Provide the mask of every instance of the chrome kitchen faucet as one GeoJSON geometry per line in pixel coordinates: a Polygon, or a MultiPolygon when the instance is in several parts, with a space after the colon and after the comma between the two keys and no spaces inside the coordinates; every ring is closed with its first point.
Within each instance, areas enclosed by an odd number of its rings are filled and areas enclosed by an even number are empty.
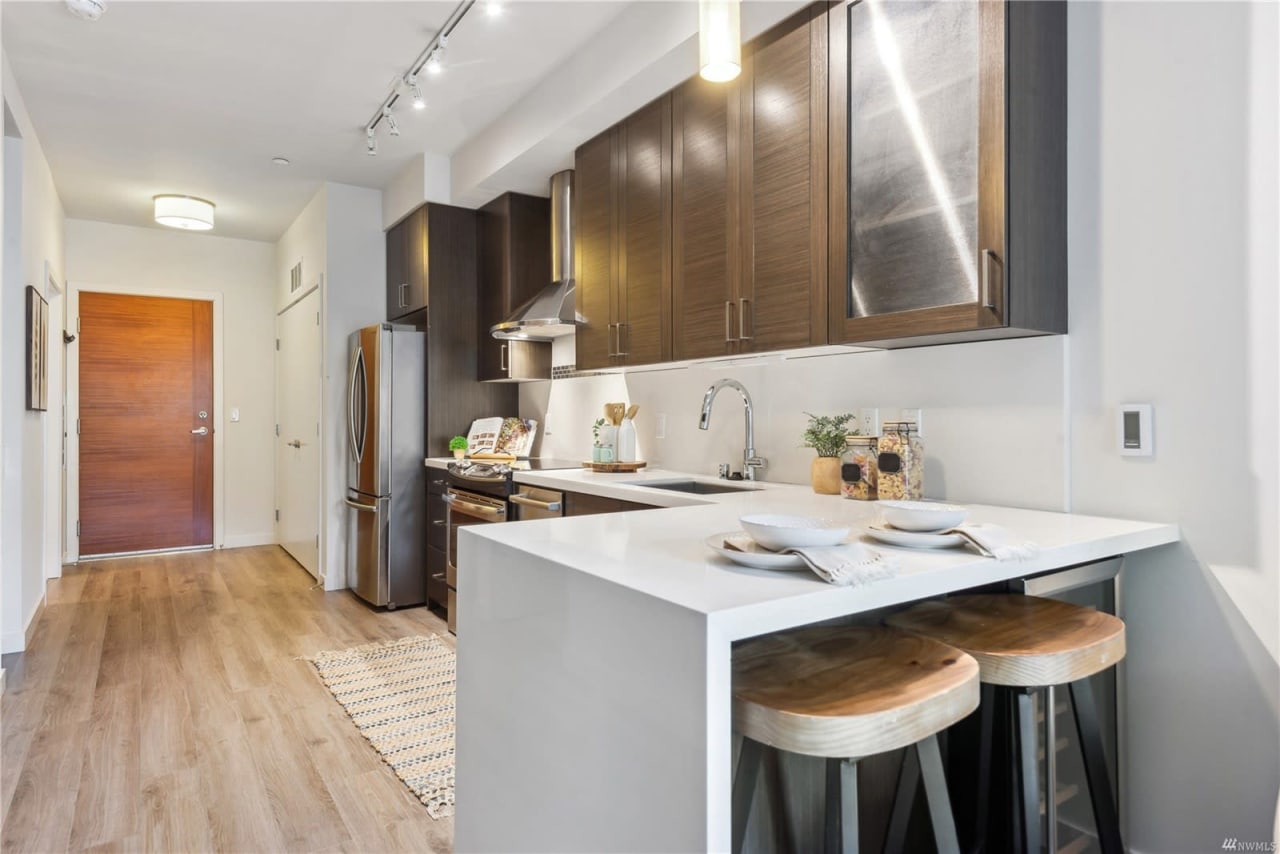
{"type": "MultiPolygon", "coordinates": [[[[745,421],[745,447],[743,457],[743,479],[750,481],[756,480],[756,470],[764,468],[767,462],[764,458],[757,456],[754,446],[754,427],[752,398],[744,386],[736,380],[725,378],[714,382],[705,393],[702,405],[699,428],[704,431],[708,429],[713,402],[721,389],[728,387],[736,389],[743,397],[745,421]]],[[[722,477],[727,467],[722,466],[722,477]]]]}

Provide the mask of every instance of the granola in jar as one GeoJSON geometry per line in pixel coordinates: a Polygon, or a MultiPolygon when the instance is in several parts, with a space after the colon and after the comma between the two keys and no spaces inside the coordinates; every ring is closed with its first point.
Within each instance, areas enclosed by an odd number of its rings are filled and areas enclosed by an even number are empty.
{"type": "Polygon", "coordinates": [[[924,452],[921,439],[913,422],[886,422],[878,442],[878,473],[877,490],[879,499],[921,499],[923,495],[924,452]]]}
{"type": "Polygon", "coordinates": [[[875,500],[877,495],[878,463],[878,437],[850,436],[847,441],[848,445],[847,459],[841,466],[841,495],[845,498],[857,500],[875,500]]]}

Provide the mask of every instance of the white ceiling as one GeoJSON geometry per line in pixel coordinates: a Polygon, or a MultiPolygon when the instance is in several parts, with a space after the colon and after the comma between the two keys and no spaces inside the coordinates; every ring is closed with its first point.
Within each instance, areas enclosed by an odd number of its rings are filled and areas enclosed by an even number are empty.
{"type": "Polygon", "coordinates": [[[429,103],[427,110],[397,109],[402,136],[379,133],[379,157],[366,157],[363,128],[397,76],[403,72],[454,8],[454,2],[145,2],[113,0],[102,19],[92,24],[70,16],[61,0],[1,3],[5,50],[69,217],[151,226],[151,196],[162,192],[207,197],[218,204],[216,235],[274,241],[282,233],[324,180],[381,188],[418,152],[451,155],[517,103],[524,93],[624,10],[628,4],[595,0],[526,0],[504,3],[502,16],[489,18],[479,3],[459,25],[448,45],[446,73],[421,80],[429,103]],[[292,160],[285,168],[270,162],[277,154],[292,160]]]}

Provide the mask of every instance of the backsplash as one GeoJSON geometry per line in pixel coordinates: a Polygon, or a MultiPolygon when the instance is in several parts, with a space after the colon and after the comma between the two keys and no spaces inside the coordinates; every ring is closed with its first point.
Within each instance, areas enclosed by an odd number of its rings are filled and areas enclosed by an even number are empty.
{"type": "MultiPolygon", "coordinates": [[[[859,352],[788,358],[775,355],[657,370],[634,369],[624,374],[604,374],[522,384],[520,391],[520,416],[540,421],[540,455],[572,459],[589,459],[592,422],[601,415],[604,402],[621,401],[638,404],[637,430],[640,456],[654,466],[713,476],[721,462],[740,470],[744,440],[743,406],[737,394],[726,391],[716,399],[708,432],[697,429],[702,397],[709,384],[722,377],[734,377],[749,389],[755,406],[756,451],[768,460],[763,480],[806,484],[813,452],[800,445],[807,413],[828,414],[877,406],[882,420],[893,420],[902,408],[921,408],[926,456],[925,491],[928,497],[1059,510],[1065,505],[1066,479],[1064,363],[1066,338],[1047,337],[891,351],[859,352]]],[[[572,339],[556,342],[556,363],[571,364],[572,339]]]]}

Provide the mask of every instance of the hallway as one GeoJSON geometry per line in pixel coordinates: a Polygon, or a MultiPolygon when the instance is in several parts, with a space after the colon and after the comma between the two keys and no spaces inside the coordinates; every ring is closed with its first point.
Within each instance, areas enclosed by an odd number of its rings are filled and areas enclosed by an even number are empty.
{"type": "Polygon", "coordinates": [[[7,851],[332,851],[451,850],[452,818],[435,822],[369,746],[300,655],[411,635],[437,634],[453,642],[442,621],[422,607],[376,616],[348,592],[312,590],[312,578],[277,546],[86,563],[68,569],[48,587],[48,602],[27,652],[4,657],[8,683],[0,709],[0,803],[4,808],[1,847],[7,851]]]}

